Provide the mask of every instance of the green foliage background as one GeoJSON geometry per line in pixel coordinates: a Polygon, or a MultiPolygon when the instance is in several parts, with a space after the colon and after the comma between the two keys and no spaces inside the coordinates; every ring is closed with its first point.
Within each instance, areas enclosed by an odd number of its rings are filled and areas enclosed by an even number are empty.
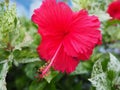
{"type": "Polygon", "coordinates": [[[107,7],[111,0],[74,0],[72,1],[73,5],[72,9],[76,11],[77,11],[83,8],[88,10],[91,15],[93,15],[93,14],[98,16],[101,22],[101,30],[103,37],[103,43],[101,46],[97,46],[94,51],[89,61],[83,62],[81,62],[73,73],[69,75],[63,74],[56,71],[52,70],[50,75],[41,80],[36,79],[35,76],[37,76],[37,70],[40,66],[44,65],[45,62],[40,60],[36,51],[36,47],[38,46],[40,41],[40,37],[37,33],[37,26],[35,25],[29,20],[24,17],[17,17],[16,10],[16,5],[9,6],[9,1],[5,0],[5,2],[0,1],[0,90],[67,90],[65,89],[72,90],[120,90],[120,21],[118,20],[110,20],[110,17],[106,12],[107,7]]]}

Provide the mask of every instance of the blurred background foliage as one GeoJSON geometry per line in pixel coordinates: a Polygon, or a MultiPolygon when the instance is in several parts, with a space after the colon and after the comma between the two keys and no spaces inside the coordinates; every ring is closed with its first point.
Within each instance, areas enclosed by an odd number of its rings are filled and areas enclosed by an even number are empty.
{"type": "MultiPolygon", "coordinates": [[[[77,11],[83,8],[84,9],[88,10],[91,15],[93,15],[93,14],[98,16],[101,22],[101,30],[103,37],[103,43],[101,46],[97,46],[94,51],[89,61],[84,62],[82,61],[78,66],[74,72],[69,75],[60,73],[56,72],[58,71],[51,70],[51,71],[50,75],[41,80],[40,81],[37,77],[36,79],[37,73],[37,71],[40,66],[44,65],[45,62],[40,60],[36,51],[37,46],[38,46],[41,39],[37,32],[37,26],[33,24],[29,18],[29,15],[28,17],[24,16],[19,16],[18,12],[17,11],[18,8],[16,4],[10,3],[8,3],[12,1],[6,0],[1,0],[0,3],[0,90],[120,90],[120,20],[111,20],[111,17],[106,12],[108,5],[112,0],[63,0],[67,3],[68,3],[73,10],[77,11]]],[[[25,0],[21,0],[21,2],[24,1],[25,0]]]]}

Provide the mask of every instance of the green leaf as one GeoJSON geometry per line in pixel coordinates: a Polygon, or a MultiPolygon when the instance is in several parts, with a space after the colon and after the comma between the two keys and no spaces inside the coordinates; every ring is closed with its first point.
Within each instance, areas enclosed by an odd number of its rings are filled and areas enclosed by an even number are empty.
{"type": "Polygon", "coordinates": [[[111,82],[112,81],[116,78],[116,72],[112,70],[108,70],[107,72],[107,76],[111,82]]]}
{"type": "Polygon", "coordinates": [[[46,90],[57,90],[55,84],[55,82],[50,82],[52,83],[47,84],[45,88],[43,89],[46,90]]]}
{"type": "Polygon", "coordinates": [[[38,61],[30,63],[29,63],[26,65],[24,70],[27,76],[28,77],[33,80],[34,80],[37,73],[37,69],[41,66],[42,62],[36,62],[38,61]]]}
{"type": "MultiPolygon", "coordinates": [[[[85,63],[87,62],[80,62],[80,63],[77,67],[75,71],[72,73],[70,74],[72,75],[76,75],[88,73],[90,71],[86,68],[85,63]]],[[[89,63],[87,63],[87,66],[89,66],[89,63]]]]}
{"type": "Polygon", "coordinates": [[[47,82],[50,83],[53,78],[57,75],[58,75],[59,72],[55,71],[52,70],[52,72],[51,70],[49,75],[44,77],[47,82]]]}
{"type": "Polygon", "coordinates": [[[88,8],[90,4],[90,0],[72,0],[73,5],[77,7],[75,8],[82,9],[80,8],[87,9],[88,8]]]}
{"type": "Polygon", "coordinates": [[[43,81],[39,82],[37,81],[33,81],[30,86],[29,89],[30,90],[44,90],[45,86],[46,86],[47,82],[43,81]]]}
{"type": "Polygon", "coordinates": [[[4,62],[2,69],[0,73],[0,90],[7,90],[6,85],[6,79],[5,81],[6,77],[6,76],[8,72],[9,66],[7,61],[5,64],[4,62]]]}
{"type": "Polygon", "coordinates": [[[27,63],[32,62],[39,61],[41,60],[37,57],[39,57],[36,51],[37,50],[32,50],[31,48],[27,47],[23,48],[21,49],[23,50],[16,50],[13,52],[14,58],[18,63],[27,63]]]}

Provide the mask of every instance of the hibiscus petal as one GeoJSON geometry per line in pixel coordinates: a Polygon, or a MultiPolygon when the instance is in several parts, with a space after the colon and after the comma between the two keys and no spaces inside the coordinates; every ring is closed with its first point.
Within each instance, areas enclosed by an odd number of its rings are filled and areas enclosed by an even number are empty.
{"type": "Polygon", "coordinates": [[[117,19],[120,20],[120,0],[114,0],[116,1],[111,2],[108,7],[107,11],[109,14],[113,19],[117,19]]]}
{"type": "Polygon", "coordinates": [[[48,66],[48,67],[43,70],[43,74],[45,74],[48,69],[49,71],[50,66],[52,65],[55,69],[59,71],[64,72],[70,73],[70,72],[74,71],[80,60],[84,60],[89,59],[95,46],[101,43],[102,36],[101,35],[100,31],[98,30],[100,27],[100,23],[97,17],[93,16],[89,16],[87,12],[84,10],[82,10],[78,12],[72,12],[72,11],[65,3],[61,2],[56,2],[56,0],[43,0],[43,2],[40,8],[36,9],[32,17],[33,22],[35,22],[38,26],[39,27],[38,32],[41,35],[42,39],[41,43],[37,49],[38,52],[41,58],[45,59],[47,61],[49,60],[50,62],[48,66]]]}
{"type": "Polygon", "coordinates": [[[63,42],[65,52],[69,55],[72,56],[77,56],[75,57],[81,56],[80,59],[88,59],[92,53],[93,49],[96,45],[101,44],[101,38],[102,40],[101,32],[97,29],[100,28],[100,23],[98,19],[96,18],[98,17],[92,16],[88,16],[88,14],[85,10],[81,10],[79,13],[75,13],[73,16],[74,20],[73,20],[72,24],[75,24],[71,26],[71,31],[69,37],[65,38],[63,42]]]}
{"type": "Polygon", "coordinates": [[[69,73],[73,72],[76,68],[77,64],[78,66],[79,60],[73,57],[67,55],[65,51],[64,53],[64,48],[63,45],[59,51],[58,55],[56,57],[52,66],[55,67],[53,68],[59,71],[69,73]]]}
{"type": "Polygon", "coordinates": [[[52,59],[52,58],[54,55],[57,49],[60,44],[60,41],[57,41],[60,39],[54,40],[57,38],[54,38],[50,37],[50,38],[42,36],[42,40],[40,44],[37,49],[38,52],[40,57],[41,58],[47,61],[51,59],[52,59]]]}
{"type": "Polygon", "coordinates": [[[69,6],[62,2],[56,2],[56,0],[43,0],[43,3],[40,8],[39,8],[35,10],[33,15],[32,17],[32,21],[39,25],[39,27],[40,27],[45,30],[48,30],[50,32],[57,32],[62,30],[60,29],[64,30],[64,29],[69,23],[72,17],[72,11],[69,7],[69,6]],[[61,27],[62,25],[62,29],[61,27]]]}

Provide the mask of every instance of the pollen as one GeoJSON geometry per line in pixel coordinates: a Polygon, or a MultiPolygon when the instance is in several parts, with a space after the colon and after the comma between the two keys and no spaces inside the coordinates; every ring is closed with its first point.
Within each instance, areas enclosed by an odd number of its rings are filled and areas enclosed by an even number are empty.
{"type": "Polygon", "coordinates": [[[54,55],[51,60],[50,60],[43,66],[38,69],[38,73],[40,77],[40,78],[44,78],[45,76],[49,75],[50,69],[53,63],[54,62],[57,55],[60,49],[62,44],[60,44],[54,55]]]}
{"type": "Polygon", "coordinates": [[[47,70],[45,74],[43,76],[43,71],[46,69],[50,62],[50,59],[48,62],[43,65],[43,66],[39,68],[37,72],[41,79],[42,78],[43,78],[49,75],[50,74],[50,70],[47,70]]]}

